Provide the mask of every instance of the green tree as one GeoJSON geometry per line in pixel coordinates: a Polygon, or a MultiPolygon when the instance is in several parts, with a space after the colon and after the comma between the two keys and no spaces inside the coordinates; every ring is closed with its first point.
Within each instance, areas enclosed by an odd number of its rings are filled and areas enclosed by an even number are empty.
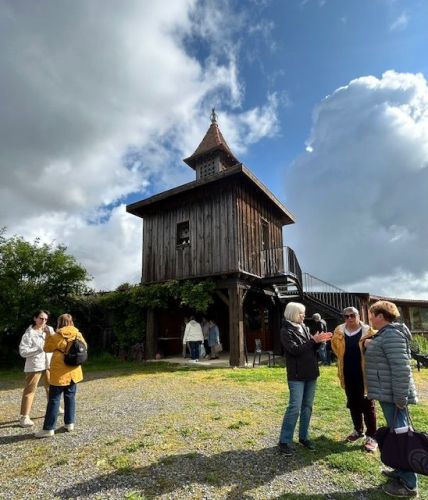
{"type": "Polygon", "coordinates": [[[86,292],[89,278],[86,270],[78,263],[74,257],[66,253],[66,249],[63,245],[43,244],[37,239],[32,242],[25,241],[21,236],[6,237],[6,231],[4,227],[0,232],[0,344],[5,344],[5,337],[9,337],[9,344],[17,342],[11,342],[10,338],[23,333],[23,329],[28,325],[34,311],[40,308],[48,309],[55,315],[62,312],[63,303],[68,297],[86,292]]]}

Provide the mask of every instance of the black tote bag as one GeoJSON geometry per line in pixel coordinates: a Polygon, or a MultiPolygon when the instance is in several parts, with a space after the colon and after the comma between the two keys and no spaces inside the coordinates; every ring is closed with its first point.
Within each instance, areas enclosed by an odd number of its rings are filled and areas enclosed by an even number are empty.
{"type": "MultiPolygon", "coordinates": [[[[409,427],[407,432],[397,434],[393,428],[385,427],[380,428],[376,431],[375,438],[378,443],[381,454],[381,461],[386,465],[395,469],[400,469],[406,471],[410,471],[424,475],[428,475],[428,434],[414,430],[407,408],[409,427]]],[[[397,419],[395,414],[394,421],[397,419]]]]}

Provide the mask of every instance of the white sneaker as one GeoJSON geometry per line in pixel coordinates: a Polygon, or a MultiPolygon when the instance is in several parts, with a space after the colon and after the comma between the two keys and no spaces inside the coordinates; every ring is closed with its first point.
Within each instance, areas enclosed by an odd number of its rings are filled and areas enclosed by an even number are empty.
{"type": "Polygon", "coordinates": [[[74,431],[74,423],[69,423],[71,424],[65,424],[64,427],[66,431],[70,432],[74,431]]]}
{"type": "Polygon", "coordinates": [[[64,413],[64,409],[61,405],[59,408],[58,414],[61,415],[65,414],[64,413]]]}
{"type": "Polygon", "coordinates": [[[20,416],[20,420],[19,423],[20,427],[27,428],[25,427],[30,427],[34,426],[34,422],[32,421],[28,415],[24,415],[26,416],[20,416]]]}
{"type": "Polygon", "coordinates": [[[35,432],[35,437],[38,438],[44,438],[53,437],[55,432],[53,431],[55,430],[43,430],[42,428],[42,430],[36,433],[35,432]]]}

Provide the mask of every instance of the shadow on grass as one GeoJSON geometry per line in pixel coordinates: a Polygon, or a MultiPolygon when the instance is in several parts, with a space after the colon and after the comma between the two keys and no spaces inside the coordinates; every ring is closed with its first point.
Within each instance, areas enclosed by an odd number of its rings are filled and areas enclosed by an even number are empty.
{"type": "Polygon", "coordinates": [[[30,432],[32,433],[29,433],[0,437],[0,445],[7,445],[29,440],[33,440],[35,439],[34,434],[34,432],[30,432]]]}
{"type": "MultiPolygon", "coordinates": [[[[121,361],[112,357],[103,357],[89,362],[83,366],[84,376],[84,380],[90,380],[107,378],[112,377],[129,376],[135,374],[142,373],[151,374],[180,372],[184,373],[194,371],[206,371],[216,369],[226,369],[222,367],[202,365],[202,363],[196,366],[191,364],[191,366],[160,361],[153,362],[151,361],[136,362],[132,361],[121,361]]],[[[11,390],[24,387],[24,373],[16,368],[10,370],[0,371],[0,391],[11,390]]]]}
{"type": "MultiPolygon", "coordinates": [[[[312,483],[315,491],[318,484],[322,492],[322,484],[330,484],[329,479],[323,479],[324,472],[322,468],[318,477],[311,477],[315,472],[302,470],[329,454],[356,451],[353,447],[322,437],[315,441],[318,451],[311,452],[297,445],[293,457],[286,457],[280,453],[277,447],[265,448],[261,450],[234,450],[207,456],[200,453],[190,453],[178,455],[169,455],[146,467],[133,468],[127,463],[126,467],[73,485],[72,487],[54,492],[62,499],[76,498],[83,490],[87,496],[97,496],[119,488],[131,489],[144,498],[149,498],[172,493],[184,486],[201,485],[212,488],[229,487],[231,491],[223,498],[230,499],[243,499],[250,498],[246,493],[255,488],[262,487],[281,475],[292,473],[293,478],[299,477],[297,484],[284,480],[284,494],[276,498],[296,498],[303,499],[326,498],[324,494],[291,493],[293,489],[309,490],[312,483]]],[[[339,491],[329,493],[329,498],[377,498],[368,495],[372,492],[379,491],[375,488],[369,488],[356,492],[345,492],[338,487],[339,491]]],[[[182,492],[184,496],[190,492],[182,492]]]]}

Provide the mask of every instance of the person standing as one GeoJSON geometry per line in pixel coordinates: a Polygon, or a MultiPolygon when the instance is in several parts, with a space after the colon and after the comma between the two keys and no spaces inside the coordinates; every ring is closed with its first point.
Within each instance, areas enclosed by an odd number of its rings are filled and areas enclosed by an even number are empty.
{"type": "Polygon", "coordinates": [[[64,423],[65,430],[70,432],[74,430],[76,406],[75,399],[77,388],[77,383],[83,380],[83,374],[81,366],[70,366],[64,363],[64,354],[68,348],[68,344],[76,338],[80,340],[87,346],[83,336],[74,325],[71,314],[63,314],[58,318],[56,334],[47,337],[44,347],[45,352],[52,353],[49,394],[49,398],[44,422],[43,429],[34,435],[38,438],[44,438],[54,436],[61,396],[64,393],[64,423]]]}
{"type": "Polygon", "coordinates": [[[187,342],[189,343],[191,354],[191,362],[199,362],[199,345],[204,341],[201,325],[196,321],[194,316],[191,316],[189,321],[186,325],[183,338],[183,345],[187,342]]]}
{"type": "MultiPolygon", "coordinates": [[[[314,313],[312,317],[313,321],[313,327],[311,333],[313,334],[327,331],[327,325],[325,320],[320,317],[322,316],[318,313],[314,313]]],[[[329,350],[327,350],[327,342],[321,342],[318,351],[319,358],[322,365],[330,365],[331,363],[330,361],[329,350]]]]}
{"type": "MultiPolygon", "coordinates": [[[[394,303],[387,301],[378,301],[369,308],[369,319],[373,327],[378,330],[374,337],[364,340],[365,358],[365,368],[367,379],[369,398],[378,400],[389,428],[409,427],[407,404],[417,404],[417,396],[411,368],[411,356],[410,343],[412,336],[406,325],[398,323],[397,320],[400,316],[399,310],[394,303]]],[[[384,492],[391,496],[402,497],[416,497],[418,493],[418,485],[417,476],[413,471],[397,470],[382,472],[392,480],[383,487],[384,492]]]]}
{"type": "Polygon", "coordinates": [[[204,340],[205,356],[206,358],[210,357],[211,351],[211,349],[209,343],[209,331],[210,327],[209,322],[206,317],[203,317],[201,322],[201,326],[203,333],[204,340]]]}
{"type": "Polygon", "coordinates": [[[308,328],[304,323],[305,313],[305,305],[289,301],[285,309],[283,322],[280,334],[286,357],[286,368],[289,391],[289,402],[284,417],[280,433],[279,448],[280,452],[288,456],[293,454],[292,442],[297,420],[300,415],[299,428],[299,443],[312,451],[315,447],[308,437],[308,433],[316,386],[316,381],[319,376],[319,370],[316,352],[320,343],[331,339],[331,332],[324,332],[311,335],[308,328]]]}
{"type": "Polygon", "coordinates": [[[46,337],[54,333],[53,329],[47,325],[49,315],[47,311],[43,310],[39,310],[33,316],[33,323],[26,330],[19,344],[19,353],[25,360],[24,372],[25,374],[25,384],[22,397],[19,424],[22,427],[31,427],[35,423],[31,420],[30,415],[35,394],[39,383],[42,377],[47,397],[49,392],[49,369],[51,354],[46,354],[43,349],[46,337]]]}
{"type": "Polygon", "coordinates": [[[363,340],[374,335],[375,331],[361,321],[358,310],[353,307],[346,307],[343,312],[345,322],[337,326],[333,334],[331,343],[332,349],[337,357],[338,373],[341,385],[345,392],[347,400],[347,408],[349,409],[354,429],[345,439],[349,442],[354,442],[363,437],[363,417],[366,427],[366,438],[363,446],[366,451],[371,452],[375,451],[378,445],[374,438],[376,430],[376,414],[374,400],[367,398],[367,390],[364,373],[364,357],[361,351],[363,340]]]}
{"type": "Polygon", "coordinates": [[[209,320],[208,325],[209,325],[208,338],[208,344],[211,352],[210,359],[217,359],[219,358],[218,353],[218,347],[216,347],[220,345],[220,338],[219,329],[217,325],[213,320],[209,320]]]}

